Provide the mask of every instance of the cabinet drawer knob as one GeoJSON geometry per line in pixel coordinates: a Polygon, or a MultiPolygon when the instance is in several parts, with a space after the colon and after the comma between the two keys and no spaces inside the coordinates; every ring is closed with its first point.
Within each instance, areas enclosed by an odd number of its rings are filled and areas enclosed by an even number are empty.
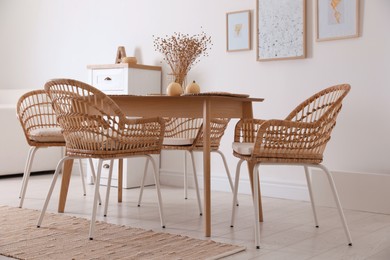
{"type": "Polygon", "coordinates": [[[113,80],[109,77],[104,78],[105,81],[109,81],[113,80]]]}
{"type": "Polygon", "coordinates": [[[104,164],[103,167],[105,169],[109,169],[110,165],[109,167],[109,164],[104,164]]]}

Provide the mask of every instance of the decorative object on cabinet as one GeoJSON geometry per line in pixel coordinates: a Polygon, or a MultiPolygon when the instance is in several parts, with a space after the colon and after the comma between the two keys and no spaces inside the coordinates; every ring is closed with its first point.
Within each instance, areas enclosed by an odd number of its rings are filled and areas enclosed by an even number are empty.
{"type": "Polygon", "coordinates": [[[121,63],[123,57],[126,57],[126,53],[125,48],[124,46],[119,46],[117,52],[116,56],[115,63],[121,63]]]}
{"type": "Polygon", "coordinates": [[[342,39],[350,38],[359,37],[359,0],[317,0],[316,3],[317,16],[316,17],[316,30],[317,28],[316,39],[318,41],[322,41],[342,39]]]}
{"type": "Polygon", "coordinates": [[[207,36],[205,32],[202,31],[201,33],[194,35],[184,34],[175,32],[173,35],[164,37],[154,37],[154,44],[155,50],[163,54],[165,60],[169,66],[171,70],[171,74],[174,78],[173,82],[174,81],[178,83],[183,86],[186,77],[191,68],[200,61],[200,56],[208,56],[208,52],[211,47],[211,36],[207,36]]]}
{"type": "MultiPolygon", "coordinates": [[[[137,64],[119,63],[121,64],[93,65],[88,65],[88,83],[107,94],[116,95],[130,94],[137,95],[146,95],[150,93],[161,93],[161,66],[152,66],[137,64]]],[[[131,158],[123,161],[123,188],[129,188],[138,187],[141,181],[144,168],[143,168],[145,161],[143,158],[131,158]]],[[[105,166],[108,167],[102,169],[102,173],[101,184],[106,184],[109,170],[109,163],[105,166]]],[[[146,185],[154,184],[152,168],[149,166],[148,173],[148,177],[146,180],[146,185]]],[[[116,170],[114,171],[112,181],[112,186],[118,186],[118,184],[121,180],[116,170]]],[[[114,165],[114,169],[120,166],[119,160],[115,160],[114,165]]],[[[153,154],[154,159],[159,165],[159,156],[153,154]]],[[[119,193],[122,189],[117,189],[119,193]]]]}
{"type": "Polygon", "coordinates": [[[305,58],[306,48],[306,30],[305,25],[306,19],[305,14],[306,4],[306,0],[280,0],[276,1],[272,0],[257,0],[257,60],[260,61],[305,58]]]}
{"type": "Polygon", "coordinates": [[[137,62],[137,61],[136,57],[122,57],[121,59],[121,63],[136,64],[137,62]]]}
{"type": "Polygon", "coordinates": [[[229,53],[229,51],[234,51],[251,50],[251,31],[250,10],[245,11],[230,12],[226,14],[226,49],[229,53]]]}

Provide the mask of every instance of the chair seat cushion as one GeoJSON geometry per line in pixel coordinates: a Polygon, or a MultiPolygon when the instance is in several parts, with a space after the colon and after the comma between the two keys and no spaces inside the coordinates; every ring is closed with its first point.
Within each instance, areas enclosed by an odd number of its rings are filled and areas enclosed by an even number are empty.
{"type": "Polygon", "coordinates": [[[34,141],[37,142],[65,142],[62,132],[61,128],[57,127],[53,127],[55,128],[45,128],[35,129],[31,131],[30,132],[29,138],[34,141]]]}
{"type": "Polygon", "coordinates": [[[239,154],[246,155],[250,155],[252,154],[255,143],[247,143],[233,142],[232,145],[233,150],[237,153],[239,154]]]}
{"type": "MultiPolygon", "coordinates": [[[[311,151],[299,149],[270,149],[266,150],[262,144],[260,148],[259,154],[255,157],[257,161],[270,162],[280,162],[295,163],[299,162],[302,163],[320,163],[322,160],[322,154],[316,154],[311,152],[311,151]]],[[[244,156],[252,156],[254,149],[255,143],[247,143],[233,142],[232,145],[233,151],[238,154],[244,156]]]]}
{"type": "Polygon", "coordinates": [[[172,146],[192,145],[195,139],[196,138],[164,138],[163,141],[163,145],[172,146]]]}

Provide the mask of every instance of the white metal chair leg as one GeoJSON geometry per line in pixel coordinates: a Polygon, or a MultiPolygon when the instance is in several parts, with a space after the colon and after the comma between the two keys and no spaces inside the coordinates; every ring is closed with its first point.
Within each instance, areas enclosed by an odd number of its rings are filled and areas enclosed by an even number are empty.
{"type": "Polygon", "coordinates": [[[305,172],[307,183],[310,198],[313,214],[316,228],[320,227],[319,226],[316,210],[315,206],[313,193],[312,190],[310,174],[308,166],[304,165],[305,172]]]}
{"type": "Polygon", "coordinates": [[[162,201],[160,187],[159,176],[159,172],[155,161],[151,155],[146,155],[146,156],[151,162],[153,166],[154,172],[155,181],[156,185],[156,190],[158,198],[158,204],[160,217],[161,223],[162,228],[165,228],[165,222],[164,218],[162,201]]]}
{"type": "Polygon", "coordinates": [[[147,157],[145,164],[144,171],[144,172],[141,182],[140,188],[140,192],[138,202],[138,207],[140,207],[143,194],[144,186],[147,173],[148,166],[149,160],[147,157]]]}
{"type": "Polygon", "coordinates": [[[23,197],[22,196],[23,188],[25,184],[27,176],[28,169],[30,165],[31,159],[30,161],[32,151],[37,148],[35,147],[30,147],[30,149],[29,149],[25,165],[22,178],[22,183],[19,195],[19,198],[23,197]]]}
{"type": "Polygon", "coordinates": [[[25,169],[23,176],[22,184],[20,193],[20,197],[19,208],[22,208],[24,201],[27,188],[30,175],[31,171],[32,165],[36,151],[40,148],[38,147],[31,147],[29,150],[28,157],[26,162],[25,169]]]}
{"type": "MultiPolygon", "coordinates": [[[[259,216],[258,211],[259,213],[259,203],[258,205],[259,199],[259,165],[261,164],[256,164],[254,170],[254,197],[253,202],[254,206],[255,224],[255,245],[258,250],[260,247],[260,231],[259,216]]],[[[234,200],[233,203],[235,202],[234,200]]]]}
{"type": "Polygon", "coordinates": [[[86,192],[85,177],[83,168],[82,161],[83,160],[79,159],[79,165],[80,175],[82,183],[83,189],[83,195],[86,196],[86,192]]]}
{"type": "Polygon", "coordinates": [[[91,182],[92,180],[91,184],[95,184],[96,176],[94,168],[94,166],[92,158],[88,158],[88,160],[91,170],[92,179],[91,182]]]}
{"type": "Polygon", "coordinates": [[[52,178],[52,181],[47,195],[39,218],[38,221],[37,225],[38,229],[40,227],[44,216],[53,191],[58,177],[62,167],[64,161],[70,159],[69,157],[63,157],[58,163],[54,174],[52,178]]]}
{"type": "MultiPolygon", "coordinates": [[[[96,175],[95,170],[92,159],[90,158],[89,157],[89,162],[91,170],[91,172],[94,184],[96,184],[96,175]]],[[[100,206],[102,203],[101,197],[100,195],[100,191],[98,196],[99,204],[100,206]]]]}
{"type": "MultiPolygon", "coordinates": [[[[222,158],[225,169],[229,182],[232,192],[234,192],[234,188],[233,183],[229,169],[227,163],[226,158],[223,153],[219,150],[218,150],[214,151],[214,152],[218,153],[221,157],[222,158]]],[[[238,207],[239,205],[238,200],[237,199],[236,204],[238,207]]]]}
{"type": "Polygon", "coordinates": [[[107,215],[108,206],[109,202],[109,198],[111,187],[112,176],[113,168],[113,164],[114,160],[110,160],[109,173],[107,185],[106,197],[105,201],[104,212],[104,217],[108,216],[107,215]]]}
{"type": "Polygon", "coordinates": [[[187,201],[188,197],[188,183],[187,166],[187,155],[185,150],[184,152],[184,197],[187,201]]]}
{"type": "Polygon", "coordinates": [[[321,165],[316,165],[313,167],[317,167],[322,169],[326,174],[328,178],[329,183],[331,187],[333,194],[339,213],[343,226],[344,230],[348,240],[348,245],[351,246],[352,246],[352,240],[348,227],[342,208],[339,198],[333,178],[331,174],[327,168],[323,165],[319,164],[321,165]]]}
{"type": "Polygon", "coordinates": [[[196,168],[195,164],[194,155],[192,151],[189,151],[191,158],[193,169],[194,181],[196,192],[198,204],[200,215],[201,217],[202,215],[202,206],[201,201],[199,188],[197,176],[196,168]]]}
{"type": "Polygon", "coordinates": [[[101,173],[103,159],[99,159],[98,162],[98,169],[96,178],[95,183],[95,187],[94,198],[92,214],[91,219],[89,235],[89,239],[92,240],[93,240],[95,225],[96,217],[97,205],[97,201],[99,196],[99,192],[101,173]]]}
{"type": "Polygon", "coordinates": [[[231,225],[232,228],[234,225],[236,212],[236,208],[237,196],[239,184],[240,170],[241,166],[244,161],[243,159],[240,159],[238,163],[237,162],[236,171],[235,180],[233,196],[232,207],[231,225]]]}

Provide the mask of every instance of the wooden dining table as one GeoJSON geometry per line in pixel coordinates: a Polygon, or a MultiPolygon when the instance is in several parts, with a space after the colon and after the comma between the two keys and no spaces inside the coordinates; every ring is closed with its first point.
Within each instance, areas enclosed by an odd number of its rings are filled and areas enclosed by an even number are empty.
{"type": "MultiPolygon", "coordinates": [[[[109,95],[118,105],[126,115],[134,117],[174,117],[197,118],[203,118],[204,144],[203,148],[204,200],[205,236],[210,238],[211,234],[211,183],[210,160],[210,118],[253,118],[253,113],[252,102],[262,102],[263,98],[253,98],[238,94],[214,93],[207,93],[198,95],[171,96],[157,95],[142,96],[122,95],[109,95]]],[[[72,160],[65,161],[62,177],[62,181],[59,201],[58,212],[64,212],[66,200],[70,179],[73,162],[72,160]]],[[[253,181],[253,165],[249,163],[248,168],[251,184],[253,181]]],[[[262,222],[261,199],[260,201],[259,214],[262,222]]]]}

